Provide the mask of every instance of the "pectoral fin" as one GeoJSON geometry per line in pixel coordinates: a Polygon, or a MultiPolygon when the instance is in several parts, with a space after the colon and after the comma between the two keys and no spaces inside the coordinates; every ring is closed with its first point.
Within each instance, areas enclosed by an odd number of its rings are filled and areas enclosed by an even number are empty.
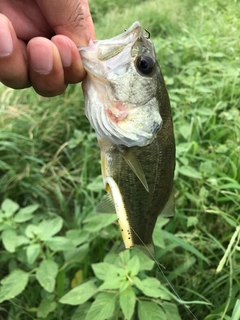
{"type": "Polygon", "coordinates": [[[174,192],[174,188],[173,188],[170,195],[168,200],[165,206],[161,212],[160,215],[166,218],[168,218],[174,216],[175,208],[175,203],[174,192]]]}
{"type": "Polygon", "coordinates": [[[147,192],[149,192],[149,190],[145,175],[142,167],[141,164],[131,149],[127,148],[118,148],[122,156],[129,166],[133,171],[136,175],[143,185],[147,192]]]}

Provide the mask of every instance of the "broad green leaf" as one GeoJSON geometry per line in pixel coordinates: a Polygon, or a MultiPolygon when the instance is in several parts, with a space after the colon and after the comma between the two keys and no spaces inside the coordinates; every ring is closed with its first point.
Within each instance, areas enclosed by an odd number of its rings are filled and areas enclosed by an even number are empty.
{"type": "Polygon", "coordinates": [[[104,262],[109,263],[111,264],[122,268],[122,263],[120,263],[120,261],[119,254],[117,254],[113,252],[110,252],[106,254],[103,260],[104,262]]]}
{"type": "Polygon", "coordinates": [[[71,240],[67,239],[66,237],[56,236],[45,241],[46,244],[51,250],[56,251],[65,251],[70,250],[74,248],[74,246],[71,240]]]}
{"type": "Polygon", "coordinates": [[[170,220],[163,217],[160,215],[157,220],[156,225],[153,232],[153,242],[155,246],[157,246],[161,248],[165,248],[165,245],[163,237],[162,230],[163,226],[165,226],[169,221],[170,220]]]}
{"type": "Polygon", "coordinates": [[[134,290],[130,287],[129,287],[121,293],[119,298],[120,300],[120,306],[126,319],[126,320],[130,320],[134,312],[135,305],[136,301],[136,296],[134,290]]]}
{"type": "Polygon", "coordinates": [[[125,275],[125,277],[121,279],[119,286],[119,292],[121,293],[127,289],[131,284],[132,286],[132,282],[133,283],[131,278],[127,278],[125,275]]]}
{"type": "MultiPolygon", "coordinates": [[[[121,277],[110,277],[109,275],[109,279],[108,279],[105,281],[104,282],[98,289],[98,291],[108,290],[119,289],[121,286],[121,282],[122,282],[120,278],[121,277]]],[[[128,283],[127,285],[129,285],[128,283]]]]}
{"type": "Polygon", "coordinates": [[[101,262],[103,263],[92,264],[92,268],[94,272],[94,273],[98,279],[105,280],[110,279],[108,278],[113,278],[118,276],[120,269],[114,265],[105,262],[101,262]]]}
{"type": "Polygon", "coordinates": [[[38,268],[36,273],[36,277],[42,287],[48,292],[53,292],[55,287],[56,278],[58,271],[58,266],[54,261],[50,260],[43,260],[38,268]]]}
{"type": "Polygon", "coordinates": [[[137,287],[147,296],[156,298],[160,298],[164,300],[169,300],[171,299],[167,289],[165,287],[161,286],[160,282],[157,279],[149,277],[141,281],[141,284],[137,283],[137,287]]]}
{"type": "Polygon", "coordinates": [[[62,229],[63,223],[63,219],[60,217],[56,217],[56,218],[49,220],[43,220],[38,226],[40,233],[40,238],[43,240],[47,240],[56,234],[62,229]]]}
{"type": "Polygon", "coordinates": [[[197,217],[193,216],[189,216],[188,218],[187,216],[187,227],[197,226],[195,225],[197,225],[199,221],[197,217]]]}
{"type": "Polygon", "coordinates": [[[159,215],[156,222],[156,228],[161,229],[167,224],[169,223],[170,219],[167,218],[160,215],[159,215]]]}
{"type": "Polygon", "coordinates": [[[209,263],[208,259],[200,252],[195,248],[183,239],[180,238],[172,234],[171,234],[164,230],[162,230],[164,237],[165,238],[169,240],[170,242],[174,242],[176,243],[185,250],[189,251],[195,255],[202,260],[203,260],[208,263],[209,263]]]}
{"type": "Polygon", "coordinates": [[[0,295],[0,303],[6,300],[8,300],[12,299],[18,295],[24,290],[27,285],[29,278],[29,274],[19,269],[17,269],[12,272],[12,273],[1,280],[0,295]]]}
{"type": "Polygon", "coordinates": [[[161,248],[165,248],[165,245],[162,232],[162,229],[161,229],[156,226],[154,229],[153,236],[153,241],[154,245],[161,248]]]}
{"type": "Polygon", "coordinates": [[[16,251],[16,248],[24,244],[28,244],[29,243],[29,239],[24,236],[20,236],[14,231],[16,230],[7,229],[9,230],[4,230],[2,233],[2,241],[5,248],[8,252],[12,253],[16,251]]]}
{"type": "Polygon", "coordinates": [[[49,301],[48,299],[44,298],[41,302],[37,310],[37,315],[39,318],[43,318],[45,319],[48,315],[50,313],[56,309],[57,305],[58,304],[54,301],[49,301]]]}
{"type": "Polygon", "coordinates": [[[71,290],[60,299],[60,303],[72,305],[77,305],[85,303],[86,301],[92,297],[96,293],[98,289],[94,283],[94,281],[92,280],[90,280],[76,287],[71,290]]]}
{"type": "Polygon", "coordinates": [[[139,260],[140,265],[140,269],[138,270],[152,270],[153,267],[155,263],[152,259],[148,257],[145,253],[138,249],[135,252],[135,253],[137,256],[139,260]]]}
{"type": "Polygon", "coordinates": [[[179,129],[180,134],[182,134],[182,135],[185,139],[186,140],[189,138],[191,133],[192,127],[186,124],[179,127],[179,129]]]}
{"type": "Polygon", "coordinates": [[[155,279],[157,278],[150,277],[145,278],[147,279],[142,280],[143,285],[150,288],[159,288],[160,284],[159,280],[155,279]]]}
{"type": "Polygon", "coordinates": [[[26,227],[25,231],[25,235],[29,238],[31,239],[35,238],[39,238],[40,231],[38,226],[31,224],[30,224],[26,227]]]}
{"type": "Polygon", "coordinates": [[[169,320],[172,318],[167,318],[166,314],[164,312],[159,305],[153,302],[149,301],[143,301],[139,300],[138,303],[138,319],[141,320],[169,320]]]}
{"type": "Polygon", "coordinates": [[[131,276],[134,276],[138,274],[140,269],[140,264],[138,256],[136,256],[136,255],[132,257],[128,262],[126,267],[127,271],[129,271],[131,276]]]}
{"type": "Polygon", "coordinates": [[[175,304],[165,301],[163,301],[162,306],[166,314],[167,318],[167,319],[176,320],[181,320],[177,306],[175,304]]]}
{"type": "Polygon", "coordinates": [[[40,244],[32,244],[28,246],[26,251],[27,259],[29,264],[33,264],[35,262],[39,255],[41,250],[41,248],[40,244]]]}
{"type": "Polygon", "coordinates": [[[144,294],[145,295],[150,297],[159,298],[159,297],[161,298],[165,297],[166,294],[165,293],[160,287],[160,283],[157,279],[148,277],[149,278],[145,278],[147,279],[142,280],[142,285],[143,285],[141,290],[144,294]]]}
{"type": "Polygon", "coordinates": [[[87,316],[85,320],[105,320],[112,316],[114,312],[115,308],[115,305],[116,297],[114,294],[110,293],[99,293],[96,298],[95,300],[92,304],[87,314],[87,316]]]}
{"type": "Polygon", "coordinates": [[[86,318],[87,313],[91,306],[91,303],[87,302],[79,306],[76,310],[74,314],[71,318],[71,320],[85,320],[86,318]]]}
{"type": "Polygon", "coordinates": [[[234,309],[233,311],[231,320],[236,320],[240,319],[240,300],[238,299],[237,299],[235,304],[234,309]]]}
{"type": "Polygon", "coordinates": [[[17,239],[17,243],[16,247],[23,246],[21,245],[27,244],[31,241],[26,237],[21,235],[19,235],[17,239]]]}
{"type": "Polygon", "coordinates": [[[117,217],[116,214],[100,214],[90,217],[86,218],[83,222],[84,224],[84,230],[88,231],[92,233],[93,233],[97,232],[116,221],[117,217]]]}
{"type": "Polygon", "coordinates": [[[87,189],[92,191],[100,193],[99,192],[103,190],[104,190],[104,185],[102,175],[100,175],[96,177],[92,182],[87,185],[87,189]]]}
{"type": "Polygon", "coordinates": [[[5,199],[1,206],[2,211],[4,212],[5,216],[9,217],[13,216],[15,212],[19,209],[19,205],[10,199],[6,199],[6,201],[5,199]]]}
{"type": "Polygon", "coordinates": [[[2,241],[4,246],[7,251],[11,253],[15,252],[15,249],[18,243],[17,238],[18,240],[18,236],[15,230],[8,229],[10,230],[4,230],[2,233],[2,241]]]}
{"type": "Polygon", "coordinates": [[[186,164],[186,163],[185,159],[183,162],[182,159],[183,155],[191,149],[192,145],[192,143],[186,142],[182,143],[179,143],[177,146],[176,151],[177,155],[181,155],[182,156],[181,158],[181,162],[182,162],[186,164]]]}
{"type": "Polygon", "coordinates": [[[33,204],[35,205],[30,205],[24,208],[22,208],[18,211],[14,217],[14,221],[18,223],[20,223],[28,221],[33,218],[33,213],[37,210],[39,206],[38,204],[33,204]]]}
{"type": "Polygon", "coordinates": [[[71,263],[75,261],[75,262],[80,263],[86,256],[88,252],[89,248],[89,244],[83,244],[82,246],[69,250],[63,252],[64,258],[67,263],[71,262],[71,263]]]}
{"type": "Polygon", "coordinates": [[[127,250],[120,252],[119,257],[119,259],[121,263],[121,265],[126,266],[128,262],[130,259],[130,250],[127,250]]]}
{"type": "Polygon", "coordinates": [[[185,176],[196,179],[202,179],[202,177],[201,173],[194,168],[189,166],[182,166],[178,168],[179,173],[180,173],[185,176]]]}
{"type": "Polygon", "coordinates": [[[220,144],[215,150],[216,153],[225,153],[230,149],[225,145],[224,145],[220,144]]]}
{"type": "Polygon", "coordinates": [[[143,290],[143,285],[142,280],[141,280],[137,277],[133,277],[132,280],[133,284],[141,291],[143,290]]]}
{"type": "Polygon", "coordinates": [[[67,238],[72,241],[73,245],[76,246],[77,246],[83,243],[88,241],[89,239],[89,232],[85,231],[86,230],[73,229],[72,230],[68,230],[66,233],[66,238],[67,238]]]}

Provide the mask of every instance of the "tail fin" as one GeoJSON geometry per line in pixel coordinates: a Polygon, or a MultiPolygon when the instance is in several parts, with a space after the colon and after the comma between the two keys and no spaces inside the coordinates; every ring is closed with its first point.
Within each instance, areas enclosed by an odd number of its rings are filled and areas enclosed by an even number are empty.
{"type": "MultiPolygon", "coordinates": [[[[154,245],[151,241],[151,243],[147,245],[143,244],[133,246],[135,247],[139,250],[145,254],[150,258],[155,261],[155,250],[154,245]]],[[[118,248],[117,247],[116,253],[119,253],[125,250],[126,250],[124,243],[123,241],[118,248]]]]}
{"type": "Polygon", "coordinates": [[[149,243],[151,244],[146,244],[136,245],[136,247],[150,258],[155,261],[155,250],[153,242],[149,243]]]}

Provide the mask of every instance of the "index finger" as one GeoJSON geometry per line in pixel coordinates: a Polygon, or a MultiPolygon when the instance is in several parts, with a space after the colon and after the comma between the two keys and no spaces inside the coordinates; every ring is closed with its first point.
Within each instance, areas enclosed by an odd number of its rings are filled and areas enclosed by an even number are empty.
{"type": "Polygon", "coordinates": [[[90,39],[94,39],[95,35],[94,28],[87,0],[53,0],[49,1],[43,0],[37,0],[39,7],[43,13],[48,22],[55,32],[56,34],[60,34],[64,35],[68,37],[77,45],[88,45],[90,39]]]}

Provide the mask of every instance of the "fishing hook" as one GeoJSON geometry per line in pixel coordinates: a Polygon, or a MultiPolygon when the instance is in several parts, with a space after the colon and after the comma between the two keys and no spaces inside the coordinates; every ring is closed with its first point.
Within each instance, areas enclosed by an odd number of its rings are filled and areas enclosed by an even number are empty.
{"type": "Polygon", "coordinates": [[[144,27],[144,30],[147,34],[146,38],[149,39],[150,39],[150,32],[146,29],[144,27]]]}

